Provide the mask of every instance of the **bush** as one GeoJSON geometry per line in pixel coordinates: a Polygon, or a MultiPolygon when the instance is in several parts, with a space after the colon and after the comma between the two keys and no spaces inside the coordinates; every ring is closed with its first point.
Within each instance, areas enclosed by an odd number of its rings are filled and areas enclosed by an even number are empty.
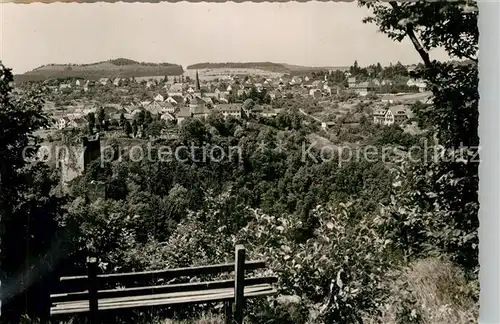
{"type": "Polygon", "coordinates": [[[478,316],[478,305],[473,296],[477,294],[476,287],[472,287],[468,284],[462,271],[455,265],[449,261],[436,258],[430,258],[417,261],[401,269],[391,273],[392,280],[385,283],[391,291],[390,297],[381,307],[382,315],[378,317],[368,317],[364,319],[367,324],[377,323],[398,324],[414,323],[427,324],[440,323],[445,324],[464,323],[475,323],[478,316]]]}
{"type": "Polygon", "coordinates": [[[320,225],[314,232],[314,236],[303,243],[296,242],[295,235],[302,225],[301,220],[263,214],[259,210],[254,211],[254,219],[240,233],[237,241],[246,244],[251,258],[267,260],[271,268],[279,277],[278,286],[282,294],[300,296],[308,309],[309,321],[316,323],[351,323],[360,322],[362,311],[372,308],[384,300],[384,290],[379,288],[387,265],[384,255],[385,243],[370,226],[370,221],[350,219],[349,212],[350,204],[340,204],[338,208],[317,207],[312,213],[320,225]]]}

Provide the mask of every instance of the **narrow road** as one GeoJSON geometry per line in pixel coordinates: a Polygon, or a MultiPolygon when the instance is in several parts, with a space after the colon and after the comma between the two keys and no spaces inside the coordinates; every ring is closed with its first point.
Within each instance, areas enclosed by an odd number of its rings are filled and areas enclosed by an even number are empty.
{"type": "Polygon", "coordinates": [[[320,119],[316,117],[306,113],[306,112],[301,109],[299,109],[299,112],[306,116],[311,118],[319,122],[319,123],[323,123],[324,122],[320,119]]]}

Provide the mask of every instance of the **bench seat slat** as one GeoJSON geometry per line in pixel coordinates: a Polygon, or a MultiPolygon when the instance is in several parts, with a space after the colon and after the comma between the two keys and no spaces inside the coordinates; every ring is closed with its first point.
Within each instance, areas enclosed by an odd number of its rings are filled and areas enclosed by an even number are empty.
{"type": "MultiPolygon", "coordinates": [[[[129,301],[134,301],[147,300],[160,299],[174,297],[197,296],[214,294],[215,293],[222,293],[233,290],[235,288],[220,288],[216,289],[197,291],[177,292],[171,293],[167,293],[147,295],[120,297],[109,298],[99,299],[99,305],[105,303],[109,303],[126,300],[129,301]]],[[[87,305],[89,300],[77,300],[79,301],[74,301],[57,303],[56,305],[87,305]]],[[[271,286],[267,284],[248,286],[248,291],[252,291],[267,288],[271,286]]]]}
{"type": "MultiPolygon", "coordinates": [[[[172,293],[146,296],[137,296],[137,299],[131,299],[131,297],[102,299],[99,300],[99,310],[108,310],[143,307],[196,303],[218,302],[234,299],[234,288],[228,288],[224,289],[217,289],[201,291],[172,293]]],[[[77,301],[73,302],[67,302],[55,304],[51,309],[51,315],[80,313],[84,312],[88,312],[89,308],[88,301],[77,301]]],[[[246,298],[256,297],[276,294],[276,290],[269,284],[256,285],[245,287],[244,294],[246,298]]]]}
{"type": "MultiPolygon", "coordinates": [[[[164,285],[117,289],[99,290],[98,295],[99,299],[108,298],[144,295],[150,295],[164,293],[195,291],[224,288],[229,288],[234,287],[234,280],[230,279],[229,280],[225,280],[191,283],[187,283],[164,285]]],[[[55,303],[67,302],[81,300],[88,300],[88,291],[83,291],[81,292],[59,294],[54,294],[50,296],[52,302],[55,303]]],[[[277,282],[277,277],[269,276],[265,277],[245,278],[245,286],[249,286],[267,283],[269,284],[277,282]]]]}

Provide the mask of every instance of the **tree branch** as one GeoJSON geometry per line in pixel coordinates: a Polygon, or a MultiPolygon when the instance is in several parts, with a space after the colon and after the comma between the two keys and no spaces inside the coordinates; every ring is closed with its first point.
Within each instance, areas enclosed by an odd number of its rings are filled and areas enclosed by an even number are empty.
{"type": "MultiPolygon", "coordinates": [[[[405,30],[408,37],[409,37],[413,44],[416,50],[419,54],[424,62],[425,66],[430,68],[432,64],[431,63],[430,58],[428,53],[423,47],[415,34],[413,24],[409,23],[405,25],[405,30]]],[[[399,12],[400,7],[399,6],[396,1],[391,1],[390,4],[394,9],[395,10],[399,12]]]]}
{"type": "Polygon", "coordinates": [[[478,63],[478,59],[471,56],[467,56],[469,55],[465,56],[467,58],[472,61],[476,63],[478,63]]]}

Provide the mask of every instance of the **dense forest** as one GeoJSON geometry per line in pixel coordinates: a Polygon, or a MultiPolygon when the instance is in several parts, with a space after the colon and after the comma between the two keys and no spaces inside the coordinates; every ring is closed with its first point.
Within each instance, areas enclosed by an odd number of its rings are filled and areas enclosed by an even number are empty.
{"type": "MultiPolygon", "coordinates": [[[[21,315],[34,319],[45,304],[44,294],[58,274],[83,273],[85,256],[91,252],[99,254],[101,271],[109,273],[217,263],[231,260],[235,243],[245,244],[250,259],[264,259],[279,279],[277,286],[282,299],[248,301],[248,323],[473,323],[477,317],[478,307],[478,213],[476,148],[478,144],[477,12],[463,12],[457,3],[441,2],[387,3],[362,1],[374,14],[366,21],[376,24],[383,33],[398,41],[409,35],[422,60],[422,66],[414,73],[431,83],[435,104],[414,106],[415,119],[428,131],[418,137],[407,134],[396,126],[384,127],[364,121],[357,129],[338,129],[339,134],[364,135],[346,151],[325,155],[325,147],[343,144],[334,140],[318,145],[313,138],[326,135],[313,124],[305,124],[296,106],[285,109],[275,118],[242,120],[211,114],[206,120],[188,119],[180,127],[178,139],[149,142],[149,158],[139,159],[123,151],[118,141],[113,149],[123,155],[121,160],[96,160],[86,172],[72,183],[70,195],[58,194],[56,172],[35,159],[37,140],[32,131],[48,125],[42,110],[44,91],[37,88],[20,98],[11,95],[11,71],[0,64],[0,154],[1,276],[3,299],[1,322],[19,324],[21,315]],[[176,159],[159,158],[158,150],[162,147],[193,146],[206,148],[176,159]],[[459,65],[431,60],[426,49],[442,47],[454,58],[471,60],[472,64],[459,65]],[[217,147],[227,154],[221,159],[203,159],[203,153],[217,147]],[[368,147],[384,153],[377,159],[362,158],[368,147]],[[449,28],[439,23],[451,16],[463,17],[449,28]],[[95,191],[96,181],[105,184],[105,193],[95,191]],[[411,16],[412,22],[404,26],[398,22],[411,16]],[[463,34],[473,40],[469,43],[462,42],[463,34]],[[34,149],[24,150],[30,143],[34,149]]],[[[166,315],[159,310],[154,312],[133,312],[122,316],[121,322],[156,323],[166,315]]],[[[197,318],[208,312],[217,315],[218,309],[211,307],[189,307],[175,313],[176,318],[197,318]]]]}

